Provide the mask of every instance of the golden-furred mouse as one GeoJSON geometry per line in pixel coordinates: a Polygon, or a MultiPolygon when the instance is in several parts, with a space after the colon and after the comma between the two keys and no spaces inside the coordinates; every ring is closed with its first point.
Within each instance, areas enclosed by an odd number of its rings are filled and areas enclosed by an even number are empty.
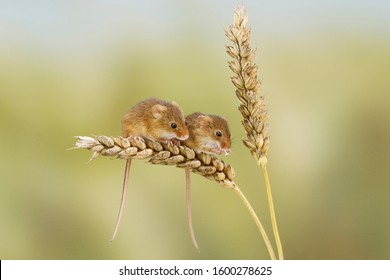
{"type": "Polygon", "coordinates": [[[227,155],[230,153],[231,143],[231,137],[229,128],[228,123],[226,119],[220,116],[211,114],[205,114],[197,112],[191,114],[187,116],[185,120],[189,131],[189,138],[182,143],[191,148],[197,152],[202,152],[214,155],[227,155]]]}
{"type": "MultiPolygon", "coordinates": [[[[125,115],[122,120],[122,133],[125,138],[137,137],[141,137],[149,140],[165,142],[170,140],[179,141],[185,141],[189,136],[188,130],[185,124],[185,120],[183,112],[177,103],[154,98],[150,98],[142,101],[131,108],[125,115]]],[[[128,180],[131,163],[131,159],[128,159],[126,163],[123,187],[120,208],[114,232],[111,241],[114,239],[117,233],[124,208],[124,204],[127,190],[128,180]]]]}
{"type": "MultiPolygon", "coordinates": [[[[231,145],[231,136],[227,120],[221,116],[210,114],[205,114],[198,112],[186,116],[186,124],[189,131],[189,138],[181,143],[198,153],[202,152],[213,155],[227,155],[230,153],[231,145]]],[[[187,218],[192,241],[197,250],[200,251],[198,244],[196,240],[192,222],[190,191],[190,169],[185,169],[186,179],[186,194],[187,218]]]]}

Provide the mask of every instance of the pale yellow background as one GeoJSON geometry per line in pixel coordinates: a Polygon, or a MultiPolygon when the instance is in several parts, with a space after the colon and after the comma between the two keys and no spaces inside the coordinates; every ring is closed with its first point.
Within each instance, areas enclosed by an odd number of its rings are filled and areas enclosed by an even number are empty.
{"type": "MultiPolygon", "coordinates": [[[[0,125],[1,129],[0,184],[0,259],[269,259],[264,244],[250,216],[234,192],[220,188],[216,183],[193,174],[193,219],[201,254],[194,249],[189,236],[186,219],[184,171],[173,167],[155,166],[139,161],[133,163],[125,212],[117,239],[109,244],[119,206],[124,161],[101,158],[86,165],[91,153],[84,150],[66,150],[74,145],[73,135],[120,135],[120,118],[128,109],[143,98],[153,96],[178,102],[186,113],[197,111],[225,115],[230,122],[233,139],[233,153],[226,159],[236,170],[236,181],[255,208],[272,238],[263,181],[254,161],[240,140],[245,138],[226,61],[224,27],[231,23],[235,6],[241,1],[84,1],[3,1],[0,5],[0,125]]],[[[390,259],[390,253],[390,74],[390,6],[388,1],[271,1],[244,1],[249,13],[249,23],[252,28],[252,46],[257,48],[257,59],[270,118],[269,170],[281,238],[287,259],[390,259]]]]}

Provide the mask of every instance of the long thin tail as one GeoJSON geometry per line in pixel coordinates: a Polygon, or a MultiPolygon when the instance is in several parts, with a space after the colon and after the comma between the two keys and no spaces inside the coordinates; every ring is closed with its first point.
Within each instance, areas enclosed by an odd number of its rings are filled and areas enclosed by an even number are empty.
{"type": "Polygon", "coordinates": [[[120,209],[118,215],[114,232],[110,242],[111,242],[115,239],[119,226],[120,222],[123,212],[125,204],[126,195],[128,186],[128,181],[130,170],[131,163],[131,159],[126,160],[126,164],[124,178],[122,193],[122,196],[120,205],[120,209]]]}
{"type": "Polygon", "coordinates": [[[187,214],[188,224],[191,237],[193,243],[196,249],[200,252],[200,249],[196,240],[194,231],[192,223],[192,219],[191,202],[190,190],[191,186],[190,181],[190,172],[188,168],[185,169],[186,181],[186,196],[187,214]]]}

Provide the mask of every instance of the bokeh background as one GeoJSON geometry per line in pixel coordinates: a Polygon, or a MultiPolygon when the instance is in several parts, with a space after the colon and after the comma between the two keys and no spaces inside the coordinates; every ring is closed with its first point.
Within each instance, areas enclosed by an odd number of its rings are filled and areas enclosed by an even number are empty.
{"type": "MultiPolygon", "coordinates": [[[[223,115],[229,120],[233,137],[233,153],[226,159],[236,170],[236,181],[254,207],[272,238],[263,179],[253,159],[240,140],[245,138],[226,61],[224,29],[232,22],[234,9],[241,1],[222,0],[90,1],[5,1],[0,2],[0,123],[1,127],[0,186],[0,259],[269,259],[267,250],[248,212],[234,192],[196,175],[192,175],[193,221],[201,253],[194,249],[188,231],[186,217],[184,171],[178,168],[152,165],[139,161],[133,162],[124,217],[116,241],[109,243],[118,212],[125,161],[103,158],[87,163],[91,153],[85,150],[66,150],[75,144],[74,135],[120,135],[120,119],[129,108],[147,96],[177,101],[186,113],[198,111],[223,115]]],[[[269,114],[271,143],[268,167],[281,237],[287,259],[390,259],[390,16],[390,2],[386,1],[244,1],[252,30],[252,46],[257,48],[257,57],[269,114]]]]}

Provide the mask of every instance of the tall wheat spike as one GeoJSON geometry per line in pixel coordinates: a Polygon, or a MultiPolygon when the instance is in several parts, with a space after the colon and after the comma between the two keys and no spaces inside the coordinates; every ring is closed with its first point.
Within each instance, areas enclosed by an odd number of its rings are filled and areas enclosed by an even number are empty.
{"type": "Polygon", "coordinates": [[[235,173],[232,167],[216,157],[203,153],[195,153],[195,151],[185,146],[178,146],[169,142],[163,143],[148,140],[138,137],[134,138],[130,138],[103,136],[90,137],[86,136],[76,136],[77,141],[74,148],[79,149],[87,149],[93,151],[92,160],[100,156],[112,157],[126,160],[130,158],[133,159],[148,159],[150,163],[154,164],[171,165],[189,170],[206,178],[214,181],[218,183],[224,188],[229,189],[233,189],[240,198],[248,210],[258,229],[261,234],[271,258],[273,261],[276,257],[270,241],[265,231],[263,226],[248,200],[233,180],[235,173]]]}
{"type": "Polygon", "coordinates": [[[242,141],[249,150],[262,170],[265,182],[273,230],[278,251],[279,259],[284,259],[282,246],[279,235],[268,174],[266,166],[267,164],[267,153],[269,148],[270,140],[267,134],[268,129],[267,112],[265,107],[264,96],[260,93],[261,83],[258,78],[258,67],[255,61],[255,52],[250,45],[250,41],[251,29],[247,27],[248,17],[246,12],[243,6],[238,6],[235,11],[233,23],[225,30],[225,34],[232,44],[226,46],[227,52],[232,59],[227,63],[235,75],[230,78],[236,89],[236,95],[239,101],[239,109],[243,118],[242,123],[248,138],[242,141]]]}

